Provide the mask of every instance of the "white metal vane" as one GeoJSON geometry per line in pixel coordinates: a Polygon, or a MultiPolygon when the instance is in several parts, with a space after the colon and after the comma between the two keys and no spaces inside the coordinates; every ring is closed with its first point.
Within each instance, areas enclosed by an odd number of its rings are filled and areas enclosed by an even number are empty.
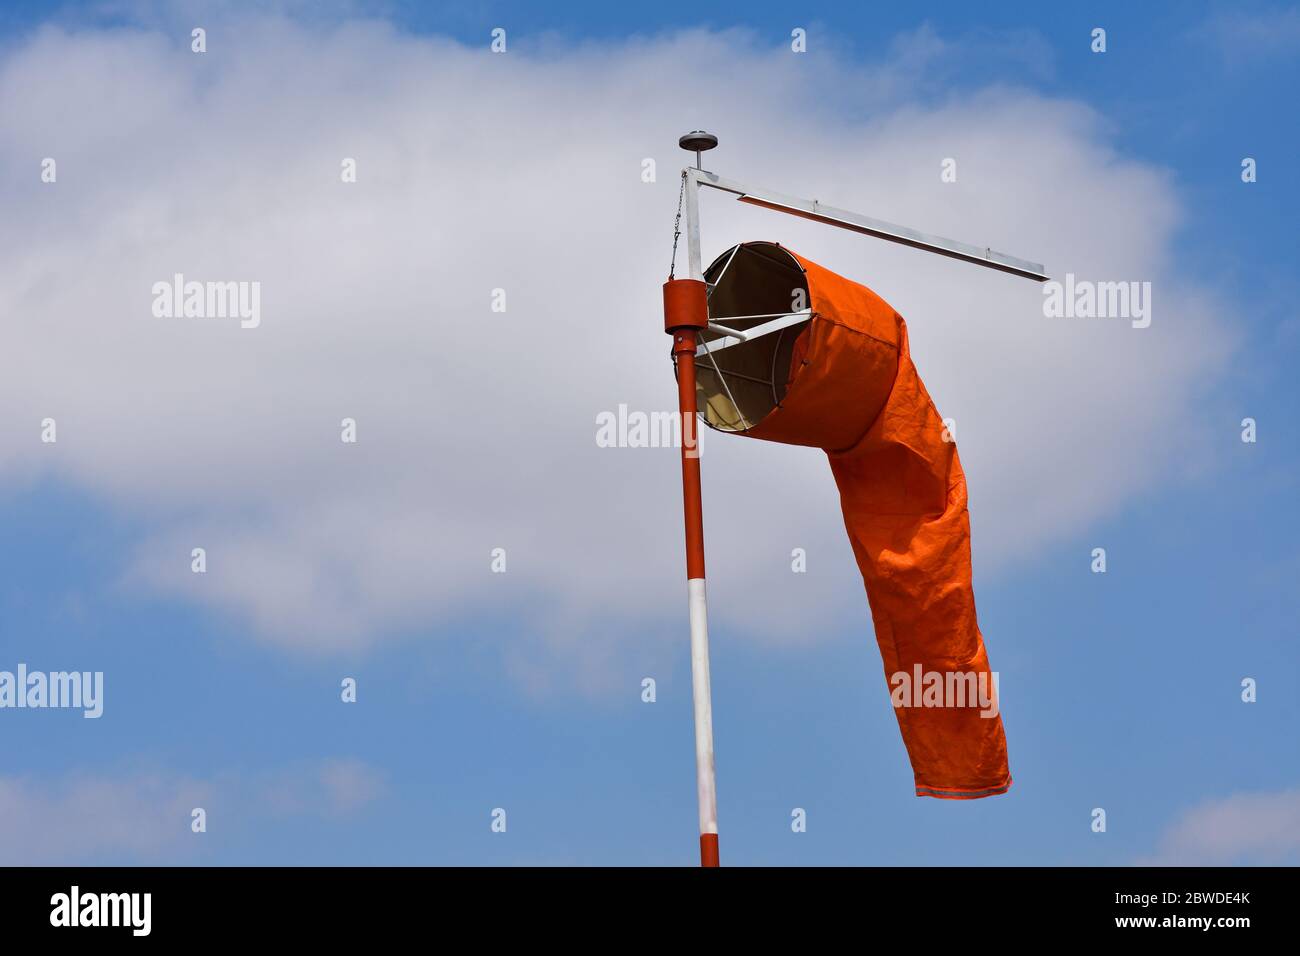
{"type": "MultiPolygon", "coordinates": [[[[976,246],[929,234],[827,205],[817,200],[805,200],[762,189],[752,188],[701,169],[686,169],[688,192],[704,186],[735,194],[740,201],[961,260],[1038,281],[1048,281],[1042,264],[1027,261],[983,247],[976,246]]],[[[692,231],[688,220],[688,243],[691,237],[698,239],[698,227],[692,231]]],[[[688,202],[687,209],[698,214],[698,203],[692,204],[688,202]]]]}
{"type": "MultiPolygon", "coordinates": [[[[683,170],[689,277],[703,280],[698,195],[701,186],[734,194],[739,201],[912,247],[1040,282],[1050,280],[1043,265],[982,247],[923,232],[824,204],[817,199],[807,200],[729,180],[700,168],[701,154],[717,146],[717,136],[698,130],[681,136],[679,146],[696,153],[696,167],[683,170]]],[[[727,320],[767,318],[767,322],[741,332],[711,319],[709,329],[725,337],[698,346],[697,355],[703,356],[797,324],[810,316],[812,310],[758,316],[727,316],[727,320]]]]}

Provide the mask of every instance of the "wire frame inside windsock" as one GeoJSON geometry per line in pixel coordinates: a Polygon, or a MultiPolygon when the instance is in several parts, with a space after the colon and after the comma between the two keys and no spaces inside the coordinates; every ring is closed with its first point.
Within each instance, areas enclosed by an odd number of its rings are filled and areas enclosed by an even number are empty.
{"type": "Polygon", "coordinates": [[[697,399],[701,414],[709,426],[722,431],[748,431],[782,403],[790,381],[790,365],[795,342],[812,318],[805,270],[791,254],[775,243],[753,242],[732,247],[710,265],[703,276],[708,285],[709,330],[701,331],[696,356],[697,399]]]}

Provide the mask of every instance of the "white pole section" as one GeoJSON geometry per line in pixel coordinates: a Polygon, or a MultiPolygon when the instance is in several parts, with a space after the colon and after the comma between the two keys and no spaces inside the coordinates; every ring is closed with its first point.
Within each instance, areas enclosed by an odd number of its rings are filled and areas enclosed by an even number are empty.
{"type": "Polygon", "coordinates": [[[688,580],[688,603],[690,628],[699,818],[699,824],[702,841],[706,835],[713,835],[716,854],[717,816],[716,787],[711,708],[711,691],[707,620],[706,581],[702,577],[688,580]]]}
{"type": "Polygon", "coordinates": [[[688,169],[685,187],[685,213],[687,224],[688,265],[690,278],[699,280],[703,279],[699,219],[697,170],[688,169]]]}

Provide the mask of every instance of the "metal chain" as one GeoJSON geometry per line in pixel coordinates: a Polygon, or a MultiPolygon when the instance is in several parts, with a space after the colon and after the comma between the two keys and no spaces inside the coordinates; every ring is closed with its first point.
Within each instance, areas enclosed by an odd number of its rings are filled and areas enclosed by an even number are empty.
{"type": "Polygon", "coordinates": [[[669,280],[673,280],[675,273],[675,259],[680,233],[680,223],[683,209],[684,193],[686,182],[687,172],[683,170],[681,176],[681,186],[679,192],[679,198],[674,227],[674,233],[672,255],[670,266],[669,280]]]}

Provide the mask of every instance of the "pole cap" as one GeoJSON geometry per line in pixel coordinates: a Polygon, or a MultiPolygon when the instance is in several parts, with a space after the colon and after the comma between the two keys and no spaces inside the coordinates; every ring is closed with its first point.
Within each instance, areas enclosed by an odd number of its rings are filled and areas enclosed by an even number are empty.
{"type": "Polygon", "coordinates": [[[682,135],[679,139],[679,145],[682,149],[690,151],[701,152],[715,148],[718,144],[718,136],[703,130],[695,130],[682,135]]]}

